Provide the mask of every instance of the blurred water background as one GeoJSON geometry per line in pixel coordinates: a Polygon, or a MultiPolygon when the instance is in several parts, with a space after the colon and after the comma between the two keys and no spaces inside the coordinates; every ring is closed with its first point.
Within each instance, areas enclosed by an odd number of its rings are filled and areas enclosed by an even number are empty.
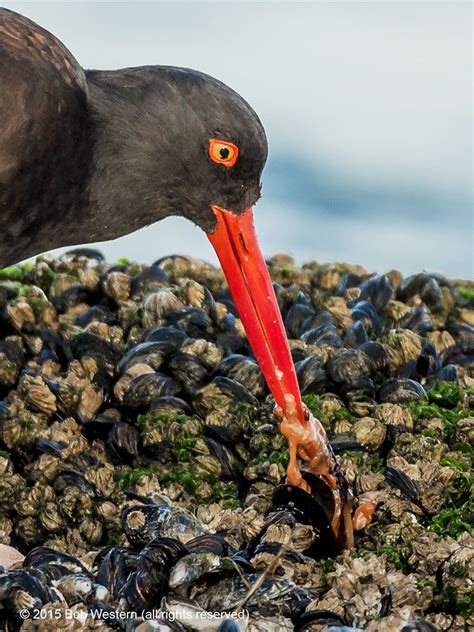
{"type": "MultiPolygon", "coordinates": [[[[84,67],[108,69],[147,64],[164,64],[192,67],[214,75],[242,94],[259,114],[269,137],[270,154],[263,178],[263,197],[254,210],[263,253],[288,252],[299,262],[307,260],[356,262],[380,272],[396,267],[407,274],[426,269],[463,277],[473,276],[472,119],[472,2],[220,2],[5,2],[1,4],[30,17],[62,39],[84,67]]],[[[216,261],[204,233],[183,219],[171,218],[118,240],[98,246],[111,261],[123,256],[148,263],[165,254],[180,253],[216,261]]]]}

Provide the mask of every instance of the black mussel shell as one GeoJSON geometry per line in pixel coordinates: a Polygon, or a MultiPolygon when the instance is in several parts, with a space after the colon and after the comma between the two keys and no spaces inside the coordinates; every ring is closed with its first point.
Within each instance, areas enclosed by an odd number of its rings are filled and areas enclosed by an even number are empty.
{"type": "Polygon", "coordinates": [[[186,542],[186,547],[189,553],[211,553],[223,557],[227,556],[229,551],[229,546],[223,536],[218,534],[203,534],[205,535],[198,536],[186,542]]]}
{"type": "Polygon", "coordinates": [[[440,381],[453,382],[457,383],[459,378],[458,377],[458,372],[456,366],[449,364],[442,368],[428,381],[427,386],[431,387],[436,385],[436,382],[440,381]]]}
{"type": "Polygon", "coordinates": [[[387,352],[382,344],[378,342],[373,341],[369,341],[364,343],[359,346],[359,351],[363,352],[371,361],[375,371],[384,372],[388,366],[389,362],[389,357],[387,352]]]}
{"type": "Polygon", "coordinates": [[[100,366],[106,364],[109,371],[113,374],[116,362],[118,361],[120,354],[115,346],[92,334],[86,332],[75,335],[70,342],[71,351],[75,359],[80,360],[89,357],[97,359],[100,366]]]}
{"type": "Polygon", "coordinates": [[[429,312],[425,306],[412,309],[394,324],[397,329],[409,329],[422,336],[433,329],[433,324],[429,312]]]}
{"type": "Polygon", "coordinates": [[[171,311],[168,315],[168,320],[170,324],[183,331],[189,336],[193,338],[198,338],[211,339],[214,332],[214,326],[213,322],[205,310],[199,308],[189,307],[184,307],[180,309],[171,311]]]}
{"type": "Polygon", "coordinates": [[[466,341],[462,341],[446,349],[440,354],[443,365],[450,364],[459,365],[468,368],[474,367],[474,342],[466,341]]]}
{"type": "Polygon", "coordinates": [[[415,481],[411,479],[402,471],[398,468],[393,466],[387,466],[385,473],[385,479],[389,485],[400,490],[406,498],[415,504],[419,504],[419,495],[420,491],[419,484],[415,481]]]}
{"type": "Polygon", "coordinates": [[[183,386],[187,392],[192,394],[194,390],[200,387],[208,372],[202,361],[195,355],[182,352],[177,352],[171,359],[168,364],[168,368],[173,378],[183,386]]]}
{"type": "Polygon", "coordinates": [[[223,376],[233,380],[243,385],[253,396],[259,396],[265,392],[266,387],[264,378],[260,368],[257,363],[253,358],[239,354],[232,354],[223,359],[214,372],[214,374],[223,376]]]}
{"type": "Polygon", "coordinates": [[[131,296],[142,295],[154,292],[169,284],[169,275],[163,270],[155,266],[151,266],[132,277],[131,282],[131,288],[130,292],[131,296]]]}
{"type": "Polygon", "coordinates": [[[28,608],[23,608],[21,612],[28,611],[28,616],[25,618],[33,618],[35,609],[41,609],[43,605],[54,600],[52,594],[48,588],[45,575],[39,569],[29,568],[11,570],[4,574],[0,573],[0,596],[2,603],[7,615],[7,630],[20,630],[25,628],[20,624],[25,617],[20,618],[15,598],[17,593],[21,591],[29,595],[31,606],[28,608]]]}
{"type": "Polygon", "coordinates": [[[288,311],[284,320],[285,329],[289,337],[296,339],[300,337],[308,328],[306,324],[316,313],[313,307],[309,305],[301,303],[295,303],[288,311]]]}
{"type": "Polygon", "coordinates": [[[359,376],[361,377],[356,377],[345,382],[344,387],[346,398],[350,400],[352,395],[352,401],[363,401],[375,397],[376,387],[374,381],[370,378],[366,376],[359,376]]]}
{"type": "Polygon", "coordinates": [[[42,569],[49,567],[57,566],[68,569],[69,573],[80,572],[86,574],[88,574],[86,567],[76,558],[70,554],[47,547],[39,546],[32,549],[26,556],[23,562],[24,568],[28,567],[42,569]]]}
{"type": "Polygon", "coordinates": [[[131,545],[135,547],[142,547],[147,544],[170,533],[178,535],[186,533],[188,537],[201,535],[203,530],[193,515],[185,510],[163,504],[151,504],[135,505],[124,508],[121,515],[121,524],[127,538],[131,545]]]}
{"type": "Polygon", "coordinates": [[[422,351],[416,362],[416,372],[419,377],[426,377],[435,373],[441,369],[441,362],[440,357],[431,341],[423,343],[422,351]]]}
{"type": "Polygon", "coordinates": [[[78,283],[67,288],[56,296],[52,297],[51,301],[58,313],[64,313],[76,305],[85,304],[91,304],[95,297],[95,293],[88,288],[78,283]]]}
{"type": "Polygon", "coordinates": [[[123,400],[124,406],[133,410],[139,410],[146,411],[153,400],[159,397],[166,396],[176,396],[181,390],[181,385],[171,378],[160,373],[145,373],[137,376],[130,381],[125,390],[123,400]]]}
{"type": "Polygon", "coordinates": [[[364,327],[368,334],[380,335],[384,328],[384,323],[381,317],[377,313],[372,304],[367,301],[358,301],[352,310],[352,319],[355,321],[361,321],[364,325],[364,327]]]}
{"type": "Polygon", "coordinates": [[[131,570],[135,570],[135,564],[131,565],[131,559],[124,547],[116,546],[110,548],[102,558],[100,562],[96,576],[96,581],[107,588],[112,595],[116,598],[125,584],[130,574],[131,570]]]}
{"type": "Polygon", "coordinates": [[[174,327],[164,326],[159,326],[148,330],[145,334],[144,338],[144,342],[160,342],[168,354],[180,348],[184,342],[188,339],[186,333],[174,327]]]}
{"type": "Polygon", "coordinates": [[[74,324],[80,327],[84,328],[92,322],[98,322],[105,323],[109,325],[117,324],[118,320],[116,313],[107,307],[105,306],[95,305],[80,314],[75,318],[74,324]]]}
{"type": "Polygon", "coordinates": [[[400,632],[439,632],[439,628],[432,623],[428,621],[412,621],[405,624],[400,630],[400,632]]]}
{"type": "Polygon", "coordinates": [[[326,367],[329,376],[336,384],[343,385],[349,383],[358,378],[371,376],[374,371],[374,367],[372,362],[368,355],[357,349],[344,349],[334,353],[328,362],[326,367]]]}
{"type": "Polygon", "coordinates": [[[314,327],[305,332],[301,337],[301,340],[308,344],[315,344],[321,346],[328,346],[334,348],[338,348],[342,346],[342,342],[335,324],[329,323],[314,327]]]}
{"type": "Polygon", "coordinates": [[[222,445],[224,445],[230,448],[233,448],[235,444],[235,441],[231,432],[224,426],[210,424],[206,424],[203,429],[205,437],[212,439],[222,445]]]}
{"type": "Polygon", "coordinates": [[[383,313],[393,295],[393,290],[386,275],[376,275],[364,281],[360,286],[360,300],[370,302],[378,313],[383,313]]]}
{"type": "Polygon", "coordinates": [[[99,415],[97,418],[85,421],[82,425],[81,430],[84,436],[90,440],[97,439],[106,440],[117,419],[103,415],[99,415]]]}
{"type": "Polygon", "coordinates": [[[164,359],[168,353],[168,349],[166,343],[151,341],[147,342],[141,343],[131,348],[119,361],[117,365],[117,372],[122,373],[135,364],[139,363],[143,363],[147,364],[157,371],[162,364],[164,359]]]}
{"type": "Polygon", "coordinates": [[[396,403],[394,404],[413,402],[422,399],[427,399],[426,391],[421,384],[410,379],[400,378],[393,378],[386,381],[381,387],[379,391],[379,400],[383,403],[396,403]]]}
{"type": "Polygon", "coordinates": [[[0,354],[4,354],[6,358],[17,366],[22,367],[25,360],[24,354],[20,346],[16,342],[9,340],[0,340],[0,354]]]}
{"type": "Polygon", "coordinates": [[[355,287],[359,287],[362,281],[362,278],[354,272],[350,272],[343,275],[336,287],[334,292],[336,296],[344,296],[347,290],[355,287]]]}
{"type": "Polygon", "coordinates": [[[151,575],[143,571],[135,571],[130,574],[128,579],[119,592],[119,598],[125,598],[131,609],[139,613],[151,609],[159,604],[167,589],[168,585],[168,581],[166,575],[157,572],[151,575]]]}
{"type": "Polygon", "coordinates": [[[124,422],[116,422],[113,426],[108,436],[108,440],[107,445],[119,460],[119,462],[123,462],[127,463],[132,461],[134,457],[137,457],[139,452],[138,447],[139,446],[140,434],[138,430],[133,426],[124,422]]]}
{"type": "Polygon", "coordinates": [[[153,540],[143,547],[139,553],[137,559],[137,570],[153,575],[156,571],[166,574],[178,560],[189,552],[186,546],[174,538],[164,537],[160,537],[153,540]]]}
{"type": "Polygon", "coordinates": [[[442,294],[438,283],[435,278],[425,272],[408,277],[401,282],[396,291],[396,298],[406,303],[417,294],[425,304],[432,309],[437,310],[441,308],[442,304],[442,294]]]}
{"type": "Polygon", "coordinates": [[[367,333],[362,322],[361,321],[357,321],[347,329],[344,336],[343,341],[345,347],[356,348],[365,343],[369,341],[367,333]]]}
{"type": "Polygon", "coordinates": [[[333,626],[338,627],[346,625],[345,621],[341,616],[334,612],[329,610],[322,609],[320,610],[307,610],[298,616],[293,622],[295,626],[294,628],[295,632],[302,632],[311,631],[313,625],[328,626],[333,626]]]}
{"type": "Polygon", "coordinates": [[[210,453],[213,456],[218,460],[221,467],[221,475],[223,479],[239,481],[241,478],[244,467],[244,465],[235,453],[228,447],[210,437],[206,437],[205,442],[210,453]]]}
{"type": "Polygon", "coordinates": [[[98,498],[100,495],[95,485],[87,480],[82,472],[74,470],[61,470],[55,480],[53,486],[55,492],[59,494],[64,492],[68,487],[76,487],[92,498],[98,498]]]}
{"type": "MultiPolygon", "coordinates": [[[[42,327],[39,333],[40,337],[43,342],[43,350],[49,349],[57,358],[60,364],[64,366],[73,359],[73,355],[69,346],[61,337],[57,332],[53,331],[48,327],[42,327]]],[[[2,342],[8,342],[7,340],[2,342]]]]}
{"type": "Polygon", "coordinates": [[[331,447],[334,453],[338,454],[342,453],[346,451],[365,452],[366,448],[359,443],[355,441],[353,434],[349,432],[345,432],[336,434],[331,440],[331,447]]]}
{"type": "Polygon", "coordinates": [[[161,396],[153,399],[151,402],[148,409],[148,413],[153,414],[165,414],[171,416],[189,415],[191,412],[189,405],[182,399],[172,396],[161,396]]]}
{"type": "Polygon", "coordinates": [[[463,342],[467,344],[470,344],[471,348],[474,348],[474,327],[469,325],[465,323],[447,323],[446,328],[447,331],[452,334],[454,338],[460,342],[463,342]]]}
{"type": "Polygon", "coordinates": [[[313,492],[310,494],[299,488],[285,483],[278,485],[274,492],[272,505],[274,511],[287,511],[293,514],[298,522],[311,525],[318,535],[315,541],[305,554],[317,559],[336,556],[340,551],[341,547],[336,541],[331,528],[331,521],[334,511],[334,499],[331,489],[318,477],[309,472],[302,472],[303,477],[310,485],[313,492]]]}
{"type": "Polygon", "coordinates": [[[320,394],[324,393],[326,389],[327,379],[326,372],[323,364],[318,356],[310,356],[300,361],[295,363],[295,366],[297,377],[302,394],[311,393],[316,394],[320,394]]]}
{"type": "Polygon", "coordinates": [[[68,259],[72,259],[83,258],[92,259],[99,263],[103,262],[105,259],[103,253],[98,250],[93,248],[84,247],[80,247],[69,250],[62,255],[62,258],[68,259]]]}
{"type": "Polygon", "coordinates": [[[41,439],[35,439],[35,447],[38,452],[55,456],[59,456],[61,453],[67,446],[65,443],[51,440],[41,439]]]}

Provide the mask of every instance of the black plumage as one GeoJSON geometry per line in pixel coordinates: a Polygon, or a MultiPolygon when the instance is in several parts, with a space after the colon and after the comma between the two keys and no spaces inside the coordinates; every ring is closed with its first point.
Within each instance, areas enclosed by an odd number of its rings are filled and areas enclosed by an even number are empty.
{"type": "Polygon", "coordinates": [[[260,195],[260,177],[268,153],[265,133],[257,115],[239,95],[216,79],[194,70],[164,66],[149,66],[112,71],[84,71],[72,55],[57,38],[26,18],[6,9],[0,9],[0,267],[52,248],[115,238],[171,215],[185,216],[205,230],[212,230],[216,220],[210,206],[216,205],[238,214],[252,205],[260,195]],[[208,156],[208,140],[213,137],[235,143],[239,148],[239,159],[232,169],[213,163],[208,156]]]}

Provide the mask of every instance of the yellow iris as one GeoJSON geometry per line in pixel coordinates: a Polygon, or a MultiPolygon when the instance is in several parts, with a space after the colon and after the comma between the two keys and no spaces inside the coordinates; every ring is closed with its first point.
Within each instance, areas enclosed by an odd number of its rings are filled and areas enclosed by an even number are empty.
{"type": "Polygon", "coordinates": [[[216,163],[221,164],[227,167],[230,167],[234,165],[237,159],[239,150],[237,146],[233,143],[216,139],[211,139],[209,143],[209,155],[212,161],[216,163]]]}

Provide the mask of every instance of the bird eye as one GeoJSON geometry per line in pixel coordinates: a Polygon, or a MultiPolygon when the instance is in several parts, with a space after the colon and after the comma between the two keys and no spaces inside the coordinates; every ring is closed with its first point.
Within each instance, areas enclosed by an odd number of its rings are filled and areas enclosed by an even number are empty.
{"type": "Polygon", "coordinates": [[[235,163],[237,159],[239,151],[238,147],[233,143],[216,139],[211,139],[209,142],[209,155],[212,161],[218,164],[221,164],[227,167],[232,167],[235,163]]]}

